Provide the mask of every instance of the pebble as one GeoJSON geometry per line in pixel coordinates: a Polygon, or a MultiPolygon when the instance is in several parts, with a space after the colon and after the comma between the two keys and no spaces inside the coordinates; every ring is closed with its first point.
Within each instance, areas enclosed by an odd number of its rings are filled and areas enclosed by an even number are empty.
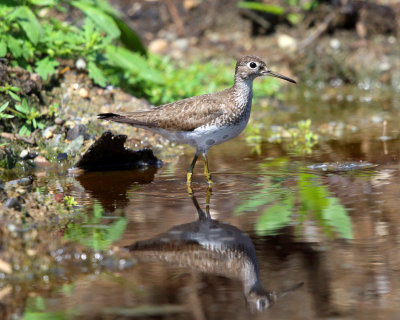
{"type": "Polygon", "coordinates": [[[285,49],[290,51],[294,51],[297,47],[297,43],[296,39],[290,36],[285,34],[280,34],[277,39],[278,45],[280,48],[285,49]]]}
{"type": "Polygon", "coordinates": [[[168,42],[164,39],[155,39],[149,43],[149,51],[152,53],[158,54],[162,54],[166,53],[168,46],[168,42]]]}
{"type": "Polygon", "coordinates": [[[88,89],[85,88],[81,88],[79,91],[79,95],[83,98],[85,99],[89,98],[89,93],[88,89]]]}
{"type": "Polygon", "coordinates": [[[65,120],[58,117],[56,118],[55,119],[55,124],[58,125],[63,125],[65,122],[65,120]]]}
{"type": "Polygon", "coordinates": [[[75,65],[78,70],[86,69],[86,61],[84,59],[80,58],[76,61],[75,65]]]}
{"type": "Polygon", "coordinates": [[[34,159],[34,162],[37,166],[44,167],[50,166],[50,162],[44,157],[40,155],[38,156],[34,159]]]}
{"type": "Polygon", "coordinates": [[[81,135],[80,135],[70,143],[63,151],[65,153],[73,155],[78,153],[82,146],[84,141],[84,137],[81,135]]]}
{"type": "Polygon", "coordinates": [[[8,198],[5,202],[3,206],[5,208],[19,210],[17,211],[21,210],[21,205],[15,197],[11,197],[13,198],[8,198]]]}
{"type": "Polygon", "coordinates": [[[57,158],[58,161],[64,161],[68,159],[68,154],[64,152],[62,153],[58,153],[57,158]]]}
{"type": "Polygon", "coordinates": [[[19,156],[21,159],[25,159],[29,154],[29,151],[27,149],[23,149],[25,150],[22,150],[19,156]]]}
{"type": "Polygon", "coordinates": [[[44,130],[43,129],[42,136],[43,137],[47,140],[53,137],[54,133],[55,129],[56,131],[57,126],[55,125],[48,127],[44,130]]]}
{"type": "Polygon", "coordinates": [[[84,140],[87,140],[89,137],[86,126],[82,124],[76,124],[75,126],[67,131],[67,134],[66,139],[70,141],[72,141],[76,139],[77,137],[82,136],[83,136],[84,140]]]}
{"type": "Polygon", "coordinates": [[[181,51],[186,51],[188,49],[189,45],[189,40],[185,38],[178,38],[174,43],[174,47],[181,51]]]}

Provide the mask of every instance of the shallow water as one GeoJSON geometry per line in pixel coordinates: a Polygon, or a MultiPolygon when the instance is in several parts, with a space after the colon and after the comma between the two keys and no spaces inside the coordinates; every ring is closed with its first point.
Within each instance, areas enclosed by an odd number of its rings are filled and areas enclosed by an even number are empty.
{"type": "Polygon", "coordinates": [[[185,181],[186,171],[194,151],[187,148],[184,156],[167,159],[161,169],[88,173],[70,172],[63,188],[89,211],[87,218],[65,228],[63,243],[72,243],[72,259],[65,248],[58,252],[60,264],[56,284],[36,283],[26,289],[28,315],[76,316],[80,318],[122,319],[135,316],[144,317],[191,319],[241,319],[245,318],[298,319],[400,319],[400,186],[399,157],[400,153],[399,108],[394,99],[384,104],[347,100],[343,102],[297,98],[273,110],[255,110],[255,116],[274,115],[273,124],[292,123],[301,119],[311,118],[314,127],[326,128],[330,133],[323,137],[310,155],[291,155],[282,144],[262,143],[260,154],[253,153],[243,136],[211,149],[209,161],[214,181],[212,192],[207,189],[202,171],[202,162],[198,161],[193,186],[194,196],[189,196],[185,181]],[[101,204],[105,212],[90,213],[94,200],[101,204]],[[260,298],[245,288],[255,284],[260,298]],[[332,170],[321,170],[320,163],[331,163],[332,170]],[[136,247],[128,253],[120,248],[134,243],[136,247]],[[350,164],[347,171],[343,166],[335,167],[336,162],[350,164]],[[101,254],[100,250],[111,246],[115,249],[101,254]],[[268,301],[276,302],[268,308],[268,301]],[[210,218],[205,217],[209,208],[210,218]],[[69,261],[62,269],[63,261],[69,261]]]}

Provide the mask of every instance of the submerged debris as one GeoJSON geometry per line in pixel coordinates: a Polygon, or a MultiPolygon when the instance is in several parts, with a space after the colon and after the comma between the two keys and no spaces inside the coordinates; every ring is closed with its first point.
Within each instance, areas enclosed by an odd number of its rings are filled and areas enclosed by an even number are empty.
{"type": "Polygon", "coordinates": [[[93,144],[77,163],[76,167],[86,170],[111,170],[120,169],[137,168],[145,166],[161,166],[161,161],[155,157],[151,149],[146,149],[134,151],[123,146],[128,136],[124,135],[115,135],[108,131],[107,131],[93,144]]]}
{"type": "Polygon", "coordinates": [[[327,172],[353,171],[356,170],[368,169],[376,167],[378,165],[372,163],[360,161],[361,162],[341,162],[323,163],[319,163],[308,166],[309,169],[322,171],[327,172]]]}

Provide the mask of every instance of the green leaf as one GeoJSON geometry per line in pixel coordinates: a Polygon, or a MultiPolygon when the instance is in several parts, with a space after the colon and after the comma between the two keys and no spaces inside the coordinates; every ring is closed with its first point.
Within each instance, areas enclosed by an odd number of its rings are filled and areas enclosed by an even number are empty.
{"type": "Polygon", "coordinates": [[[128,70],[137,75],[143,79],[150,81],[154,83],[163,83],[163,78],[161,73],[149,67],[145,58],[143,58],[140,54],[132,52],[124,48],[112,46],[111,45],[106,47],[106,56],[110,61],[114,65],[119,67],[124,70],[128,70]]]}
{"type": "Polygon", "coordinates": [[[53,74],[55,73],[55,69],[58,65],[59,67],[59,62],[49,57],[45,57],[45,58],[36,62],[36,67],[35,71],[45,80],[47,80],[48,76],[53,74]]]}
{"type": "Polygon", "coordinates": [[[7,47],[6,43],[4,39],[1,39],[0,42],[0,57],[5,57],[7,53],[7,47]]]}
{"type": "Polygon", "coordinates": [[[114,21],[115,21],[119,28],[121,32],[120,40],[121,40],[125,47],[133,51],[139,52],[140,54],[145,55],[147,54],[147,51],[141,40],[137,34],[121,19],[118,17],[113,16],[114,21]]]}
{"type": "Polygon", "coordinates": [[[31,3],[38,6],[51,6],[55,5],[58,1],[56,0],[30,0],[31,3]]]}
{"type": "Polygon", "coordinates": [[[98,28],[106,33],[113,38],[119,38],[121,33],[117,25],[112,17],[103,11],[98,9],[97,8],[87,4],[80,1],[74,1],[70,4],[78,8],[96,24],[98,28]]]}
{"type": "Polygon", "coordinates": [[[31,130],[29,126],[30,125],[25,124],[20,128],[19,133],[19,135],[22,136],[29,136],[31,134],[31,130]]]}
{"type": "Polygon", "coordinates": [[[340,204],[337,198],[332,197],[327,201],[329,201],[328,205],[323,211],[323,218],[328,225],[333,227],[339,234],[341,238],[348,239],[353,239],[352,227],[351,220],[344,206],[340,204]]]}
{"type": "Polygon", "coordinates": [[[10,35],[7,35],[6,39],[7,45],[10,51],[14,58],[18,58],[21,57],[23,51],[20,42],[22,42],[18,39],[17,39],[10,35]]]}
{"type": "Polygon", "coordinates": [[[94,62],[90,61],[88,64],[89,77],[97,84],[103,87],[105,87],[107,83],[107,80],[103,73],[97,66],[94,62]]]}
{"type": "Polygon", "coordinates": [[[257,2],[252,2],[242,1],[237,3],[238,8],[247,9],[258,11],[265,12],[276,15],[281,15],[285,13],[285,11],[283,7],[274,5],[270,5],[257,2]]]}
{"type": "Polygon", "coordinates": [[[9,103],[9,101],[6,102],[0,106],[0,112],[2,112],[8,107],[9,103]]]}
{"type": "Polygon", "coordinates": [[[304,15],[300,13],[291,13],[287,15],[287,19],[294,25],[296,25],[302,21],[304,17],[304,15]]]}
{"type": "Polygon", "coordinates": [[[13,92],[11,91],[8,92],[8,93],[13,99],[17,101],[21,101],[20,97],[13,92]]]}
{"type": "Polygon", "coordinates": [[[23,102],[27,102],[25,101],[27,100],[23,99],[22,104],[16,104],[15,107],[16,110],[24,114],[27,114],[29,112],[29,108],[26,103],[23,102]]]}
{"type": "Polygon", "coordinates": [[[257,222],[255,228],[256,232],[260,235],[273,235],[277,233],[277,230],[290,224],[292,211],[294,205],[293,201],[293,197],[291,195],[281,202],[271,206],[272,207],[267,208],[257,222]]]}
{"type": "Polygon", "coordinates": [[[19,6],[15,11],[13,15],[16,17],[19,23],[29,39],[33,44],[37,44],[41,38],[43,33],[43,30],[39,22],[34,14],[29,7],[25,6],[19,6]]]}

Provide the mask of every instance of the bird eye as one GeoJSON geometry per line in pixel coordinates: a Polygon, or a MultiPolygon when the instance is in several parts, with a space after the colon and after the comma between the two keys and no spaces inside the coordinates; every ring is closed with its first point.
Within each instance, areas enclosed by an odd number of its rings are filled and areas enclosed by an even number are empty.
{"type": "Polygon", "coordinates": [[[255,62],[251,62],[250,61],[249,66],[254,69],[255,67],[256,69],[257,65],[255,62]]]}

